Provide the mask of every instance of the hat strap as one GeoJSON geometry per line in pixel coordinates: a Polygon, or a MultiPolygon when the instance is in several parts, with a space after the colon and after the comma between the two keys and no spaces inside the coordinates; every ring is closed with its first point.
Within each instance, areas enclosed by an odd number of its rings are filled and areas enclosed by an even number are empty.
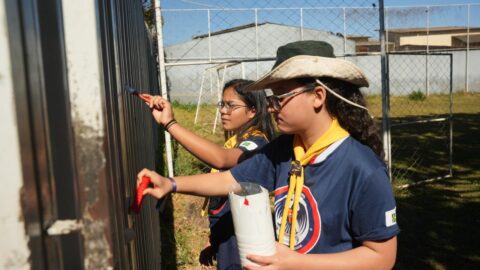
{"type": "Polygon", "coordinates": [[[315,79],[316,83],[320,85],[325,88],[328,92],[332,94],[338,98],[353,106],[366,110],[368,112],[370,111],[365,107],[361,105],[351,101],[345,98],[337,93],[336,93],[323,83],[319,80],[317,79],[315,79]]]}

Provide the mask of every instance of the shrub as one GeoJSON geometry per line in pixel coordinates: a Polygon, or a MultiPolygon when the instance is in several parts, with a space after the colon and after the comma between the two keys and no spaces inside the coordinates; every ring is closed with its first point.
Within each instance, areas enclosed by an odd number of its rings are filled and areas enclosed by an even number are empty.
{"type": "Polygon", "coordinates": [[[426,99],[426,96],[422,91],[418,90],[416,91],[411,92],[408,96],[409,99],[415,101],[422,101],[426,99]]]}

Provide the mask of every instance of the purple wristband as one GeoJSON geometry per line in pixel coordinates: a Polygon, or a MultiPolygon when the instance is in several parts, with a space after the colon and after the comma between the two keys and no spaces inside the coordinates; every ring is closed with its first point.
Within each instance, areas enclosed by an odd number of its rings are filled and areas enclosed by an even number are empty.
{"type": "Polygon", "coordinates": [[[167,177],[167,179],[169,179],[172,185],[172,191],[170,192],[175,193],[176,193],[177,189],[177,185],[175,179],[171,177],[167,177]]]}

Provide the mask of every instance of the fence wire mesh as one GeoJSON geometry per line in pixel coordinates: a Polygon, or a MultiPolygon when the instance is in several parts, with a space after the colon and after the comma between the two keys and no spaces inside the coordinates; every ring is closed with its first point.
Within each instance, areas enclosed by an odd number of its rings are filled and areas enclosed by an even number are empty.
{"type": "MultiPolygon", "coordinates": [[[[195,109],[195,129],[199,132],[221,132],[215,106],[221,97],[223,85],[230,80],[240,78],[255,80],[270,70],[273,65],[277,48],[287,43],[302,40],[322,40],[331,44],[336,56],[346,58],[360,65],[366,72],[371,82],[371,87],[363,90],[368,94],[381,96],[379,29],[379,10],[377,1],[352,1],[201,1],[162,1],[163,37],[169,98],[179,104],[188,104],[195,109]],[[356,40],[372,38],[376,40],[377,48],[374,52],[356,52],[356,40]]],[[[372,101],[377,116],[381,116],[381,103],[372,101]]]]}
{"type": "Polygon", "coordinates": [[[452,134],[451,130],[452,118],[451,108],[452,104],[452,54],[420,54],[402,53],[402,54],[388,54],[390,85],[390,111],[391,155],[392,159],[391,166],[391,176],[397,185],[427,180],[451,175],[452,159],[452,134]]]}
{"type": "MultiPolygon", "coordinates": [[[[216,1],[162,1],[162,15],[169,97],[182,104],[188,103],[196,109],[195,122],[198,128],[219,132],[216,121],[214,104],[220,99],[223,83],[235,78],[257,79],[271,69],[277,48],[287,43],[299,40],[320,40],[328,42],[333,46],[335,55],[356,63],[366,74],[370,81],[370,87],[362,90],[366,94],[370,111],[379,120],[382,115],[382,81],[379,1],[216,1]]],[[[442,118],[448,111],[450,99],[448,91],[459,92],[480,92],[480,70],[473,68],[473,62],[480,59],[480,21],[474,19],[480,17],[480,4],[384,7],[385,49],[387,53],[398,54],[389,58],[390,111],[391,123],[410,121],[409,117],[420,118],[442,118]],[[450,62],[445,61],[449,56],[432,54],[447,52],[452,56],[450,62]]],[[[393,135],[391,147],[393,155],[399,151],[394,149],[393,135]]],[[[431,126],[435,130],[441,131],[443,127],[431,126]]],[[[396,162],[394,155],[388,164],[396,162]]]]}

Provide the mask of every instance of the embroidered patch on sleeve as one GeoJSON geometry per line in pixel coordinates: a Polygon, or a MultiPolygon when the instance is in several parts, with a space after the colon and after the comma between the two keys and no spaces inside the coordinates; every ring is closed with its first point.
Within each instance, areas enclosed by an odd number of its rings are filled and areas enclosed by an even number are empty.
{"type": "Polygon", "coordinates": [[[244,142],[240,143],[239,147],[245,148],[246,150],[251,151],[257,148],[258,146],[257,144],[251,141],[242,141],[244,142]]]}
{"type": "Polygon", "coordinates": [[[396,224],[396,208],[393,209],[385,212],[386,226],[387,227],[388,227],[392,226],[396,224]]]}

